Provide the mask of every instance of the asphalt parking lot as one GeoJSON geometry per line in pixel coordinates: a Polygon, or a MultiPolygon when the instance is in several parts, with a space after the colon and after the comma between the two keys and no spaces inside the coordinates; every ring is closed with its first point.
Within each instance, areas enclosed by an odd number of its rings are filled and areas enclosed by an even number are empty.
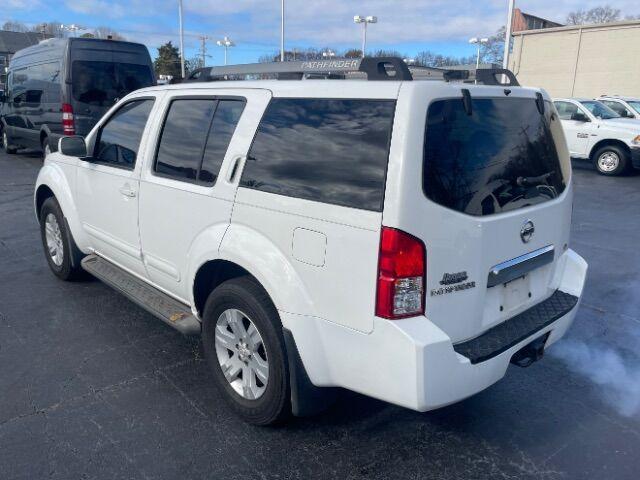
{"type": "Polygon", "coordinates": [[[41,161],[38,155],[7,155],[0,150],[0,479],[130,479],[220,479],[396,478],[407,479],[638,479],[640,458],[640,175],[606,179],[584,164],[575,163],[574,176],[576,194],[571,244],[591,265],[582,307],[567,339],[551,348],[543,360],[524,370],[512,366],[503,381],[464,402],[436,411],[421,414],[349,393],[328,412],[315,418],[295,419],[282,428],[249,427],[231,414],[210,380],[199,342],[183,337],[98,281],[63,283],[48,272],[32,207],[33,186],[41,161]]]}

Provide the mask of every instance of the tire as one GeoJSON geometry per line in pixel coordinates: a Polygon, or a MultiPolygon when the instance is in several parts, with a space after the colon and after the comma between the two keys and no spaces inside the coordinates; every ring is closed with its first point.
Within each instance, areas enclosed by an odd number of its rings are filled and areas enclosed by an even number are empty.
{"type": "Polygon", "coordinates": [[[41,235],[45,256],[52,271],[58,278],[67,281],[80,279],[84,277],[84,272],[80,266],[80,262],[83,256],[82,252],[78,249],[69,231],[62,211],[57,201],[54,197],[50,197],[45,200],[42,206],[40,213],[40,227],[41,235]]]}
{"type": "Polygon", "coordinates": [[[49,142],[49,137],[45,136],[42,141],[41,143],[42,153],[43,160],[46,159],[47,155],[51,153],[53,151],[49,142]]]}
{"type": "Polygon", "coordinates": [[[11,140],[9,135],[6,130],[3,127],[2,132],[2,145],[4,149],[7,154],[15,154],[17,150],[16,148],[11,146],[11,140]]]}
{"type": "Polygon", "coordinates": [[[599,173],[606,176],[615,176],[620,175],[627,171],[629,164],[629,154],[622,148],[615,145],[605,145],[596,151],[593,156],[593,160],[596,168],[599,173]]]}
{"type": "Polygon", "coordinates": [[[205,355],[219,390],[235,413],[251,424],[264,426],[281,423],[288,418],[291,412],[289,374],[286,351],[281,323],[276,309],[268,295],[261,285],[251,277],[246,276],[229,280],[221,284],[210,294],[204,307],[202,336],[205,355]],[[223,371],[223,364],[227,365],[228,380],[223,371]],[[262,378],[258,373],[258,369],[263,373],[262,378]],[[265,362],[267,366],[265,378],[265,362]],[[266,378],[266,383],[261,380],[266,378]]]}

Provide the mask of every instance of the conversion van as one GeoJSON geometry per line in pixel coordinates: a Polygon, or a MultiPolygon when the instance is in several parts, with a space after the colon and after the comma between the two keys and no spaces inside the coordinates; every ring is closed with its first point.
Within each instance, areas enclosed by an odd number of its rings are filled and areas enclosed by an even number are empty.
{"type": "Polygon", "coordinates": [[[8,69],[6,100],[0,125],[3,146],[8,153],[14,153],[19,148],[29,148],[43,151],[45,155],[56,147],[59,137],[66,135],[86,135],[100,118],[121,98],[135,90],[155,84],[152,62],[147,48],[142,44],[120,41],[79,38],[60,39],[56,38],[43,41],[36,45],[19,51],[13,56],[8,69]]]}

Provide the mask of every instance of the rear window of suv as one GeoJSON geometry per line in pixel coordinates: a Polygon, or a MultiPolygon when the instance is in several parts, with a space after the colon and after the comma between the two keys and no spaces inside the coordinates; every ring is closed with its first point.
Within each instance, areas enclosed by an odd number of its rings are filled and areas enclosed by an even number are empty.
{"type": "Polygon", "coordinates": [[[463,101],[459,98],[436,101],[428,108],[424,153],[423,182],[424,192],[429,199],[445,207],[468,214],[478,216],[490,215],[517,209],[551,200],[561,194],[565,187],[555,143],[550,130],[551,114],[551,104],[545,101],[545,116],[539,112],[534,98],[472,98],[470,115],[465,109],[463,101]]]}
{"type": "Polygon", "coordinates": [[[242,186],[267,192],[332,204],[368,210],[382,211],[387,164],[395,104],[393,100],[333,99],[274,99],[265,112],[247,159],[241,181],[242,186]]]}

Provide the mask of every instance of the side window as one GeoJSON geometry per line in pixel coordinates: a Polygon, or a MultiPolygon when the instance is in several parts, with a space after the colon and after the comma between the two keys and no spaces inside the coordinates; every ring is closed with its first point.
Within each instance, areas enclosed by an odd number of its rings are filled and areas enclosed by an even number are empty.
{"type": "Polygon", "coordinates": [[[625,107],[625,106],[618,102],[614,101],[603,101],[601,102],[610,108],[618,114],[623,117],[632,117],[632,114],[625,107]]]}
{"type": "Polygon", "coordinates": [[[395,101],[389,100],[337,99],[273,99],[260,124],[240,181],[242,186],[267,192],[355,208],[377,211],[382,211],[389,148],[395,105],[395,101]]]}
{"type": "Polygon", "coordinates": [[[199,180],[206,183],[211,184],[215,183],[230,142],[245,105],[244,101],[228,100],[219,101],[209,133],[205,149],[199,176],[199,180]]]}
{"type": "Polygon", "coordinates": [[[244,107],[244,101],[205,99],[178,99],[171,102],[165,121],[159,142],[154,170],[157,174],[189,182],[211,185],[215,182],[227,148],[244,107]]]}
{"type": "Polygon", "coordinates": [[[94,151],[94,156],[97,162],[120,168],[130,169],[134,168],[141,138],[154,102],[150,99],[130,101],[124,105],[100,128],[94,151]]]}
{"type": "Polygon", "coordinates": [[[573,115],[578,112],[578,107],[572,103],[566,102],[554,102],[555,105],[558,111],[559,116],[561,120],[571,120],[573,115]]]}

